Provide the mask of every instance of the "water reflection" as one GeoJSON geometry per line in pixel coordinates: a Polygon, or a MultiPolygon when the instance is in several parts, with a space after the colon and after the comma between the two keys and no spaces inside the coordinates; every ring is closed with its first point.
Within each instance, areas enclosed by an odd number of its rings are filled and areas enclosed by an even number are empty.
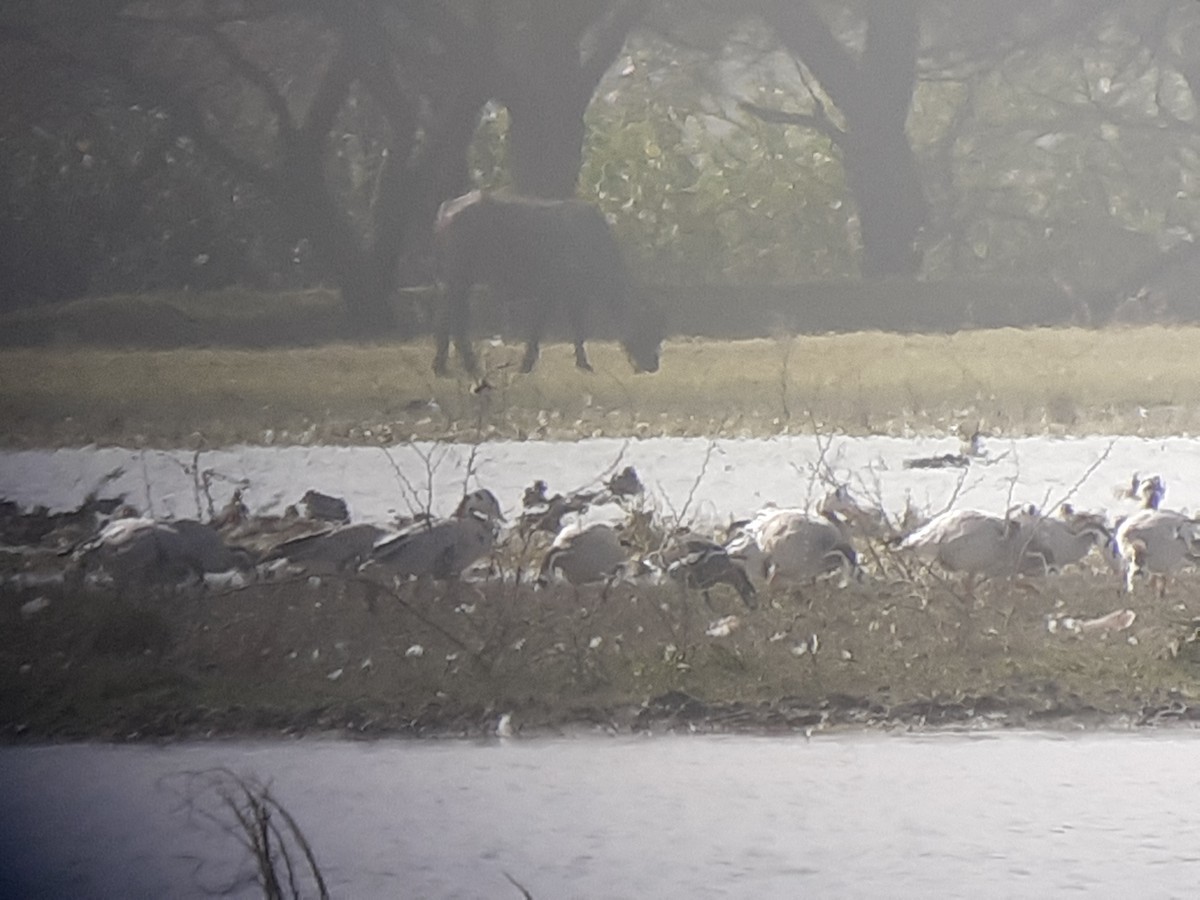
{"type": "MultiPolygon", "coordinates": [[[[582,738],[495,743],[310,741],[282,744],[236,742],[162,747],[64,746],[0,749],[1,895],[51,897],[201,897],[244,874],[240,852],[229,837],[178,810],[178,796],[160,781],[170,773],[222,765],[266,778],[309,834],[335,897],[520,898],[507,873],[536,897],[1042,896],[1083,892],[1108,896],[1191,896],[1200,877],[1200,810],[1195,802],[1195,732],[1164,733],[1056,735],[1034,734],[890,736],[871,734],[776,738],[728,737],[582,738]]],[[[246,885],[231,896],[258,896],[246,885]]]]}

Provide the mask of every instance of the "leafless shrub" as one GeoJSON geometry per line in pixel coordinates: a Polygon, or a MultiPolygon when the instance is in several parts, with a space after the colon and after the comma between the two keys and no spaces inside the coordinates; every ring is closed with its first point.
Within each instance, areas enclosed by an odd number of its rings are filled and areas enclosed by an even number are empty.
{"type": "Polygon", "coordinates": [[[696,515],[693,507],[697,492],[707,473],[711,459],[718,446],[716,440],[710,440],[706,446],[705,453],[696,475],[681,506],[677,509],[660,483],[658,492],[668,511],[665,516],[647,497],[640,498],[636,509],[631,510],[629,537],[643,559],[660,555],[674,536],[682,530],[689,530],[694,527],[696,515]]]}
{"type": "MultiPolygon", "coordinates": [[[[222,482],[242,489],[249,488],[249,481],[228,476],[211,467],[206,468],[201,465],[202,449],[195,449],[189,462],[182,462],[173,455],[164,453],[163,457],[178,468],[191,479],[193,501],[195,505],[195,515],[198,520],[211,520],[216,516],[218,507],[213,495],[213,485],[222,482]]],[[[146,467],[144,452],[140,456],[147,511],[152,514],[153,506],[149,475],[146,467]]]]}
{"type": "Polygon", "coordinates": [[[389,448],[385,447],[380,448],[392,469],[400,488],[403,499],[413,517],[430,516],[435,496],[434,479],[438,470],[444,461],[450,449],[448,445],[437,442],[428,450],[424,450],[414,443],[406,444],[405,448],[417,456],[424,469],[424,484],[419,486],[410,479],[398,463],[389,448]]]}
{"type": "Polygon", "coordinates": [[[273,794],[270,785],[251,775],[240,775],[225,767],[181,773],[168,779],[176,782],[182,811],[207,823],[238,842],[244,849],[253,868],[253,873],[213,892],[229,896],[249,883],[257,883],[267,900],[298,900],[305,897],[327,899],[330,895],[314,851],[295,818],[273,794]]]}

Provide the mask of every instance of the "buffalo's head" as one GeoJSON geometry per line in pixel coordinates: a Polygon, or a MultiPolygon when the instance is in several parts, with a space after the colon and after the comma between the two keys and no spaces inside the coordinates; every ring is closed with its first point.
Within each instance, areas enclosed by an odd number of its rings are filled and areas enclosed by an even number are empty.
{"type": "Polygon", "coordinates": [[[648,306],[635,308],[631,313],[625,325],[624,334],[621,343],[636,373],[653,373],[659,370],[661,345],[665,336],[665,319],[658,310],[648,306]]]}

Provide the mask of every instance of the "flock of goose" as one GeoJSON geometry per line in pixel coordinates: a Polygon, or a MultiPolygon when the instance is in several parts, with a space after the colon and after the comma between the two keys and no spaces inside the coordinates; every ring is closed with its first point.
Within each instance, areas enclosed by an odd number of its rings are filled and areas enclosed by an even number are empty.
{"type": "MultiPolygon", "coordinates": [[[[1095,552],[1101,567],[1123,572],[1125,591],[1132,593],[1141,578],[1152,582],[1163,597],[1168,577],[1180,568],[1200,563],[1200,521],[1183,513],[1160,508],[1166,486],[1161,476],[1136,477],[1119,496],[1139,500],[1138,511],[1110,522],[1107,514],[1080,511],[1065,503],[1049,516],[1031,506],[1015,507],[1003,515],[968,509],[953,509],[901,531],[891,524],[883,511],[857,503],[845,486],[836,487],[825,496],[814,513],[802,508],[766,507],[750,519],[732,522],[722,542],[680,529],[646,557],[661,571],[688,587],[706,590],[722,582],[734,588],[749,606],[763,585],[802,584],[837,575],[843,583],[864,578],[858,546],[873,541],[890,550],[925,562],[961,578],[967,594],[988,578],[1045,576],[1082,563],[1095,552]]],[[[614,527],[569,525],[559,532],[542,564],[542,582],[555,568],[572,584],[604,580],[629,565],[628,553],[614,527]]]]}
{"type": "MultiPolygon", "coordinates": [[[[1166,488],[1161,476],[1135,477],[1121,495],[1138,501],[1138,510],[1112,522],[1105,513],[1076,511],[1068,503],[1046,516],[1033,507],[1016,507],[1003,514],[964,509],[949,510],[920,523],[893,524],[881,510],[858,503],[844,485],[831,490],[814,510],[768,506],[750,518],[731,523],[723,535],[703,535],[682,527],[665,534],[652,528],[639,498],[644,489],[634,468],[627,467],[607,481],[602,490],[551,496],[541,480],[527,488],[511,529],[495,494],[484,488],[466,494],[452,515],[441,520],[424,514],[389,527],[350,522],[345,502],[311,490],[284,516],[251,515],[238,492],[210,521],[153,519],[110,503],[99,516],[107,523],[80,538],[81,511],[70,514],[71,540],[58,535],[57,554],[68,559],[66,573],[78,578],[109,581],[121,587],[202,579],[238,581],[287,573],[311,577],[351,573],[387,587],[412,578],[459,579],[507,545],[542,551],[535,578],[540,587],[560,579],[576,586],[622,579],[668,579],[705,595],[719,584],[729,586],[749,608],[763,589],[837,576],[843,584],[865,578],[860,556],[867,545],[877,561],[882,550],[961,578],[967,594],[987,578],[1042,576],[1084,563],[1093,552],[1102,566],[1122,573],[1128,593],[1145,578],[1164,596],[1169,575],[1200,561],[1200,519],[1161,507],[1166,488]],[[614,504],[625,518],[623,523],[585,522],[589,508],[614,504]]],[[[6,544],[17,530],[30,531],[30,520],[11,514],[3,520],[6,544]]]]}

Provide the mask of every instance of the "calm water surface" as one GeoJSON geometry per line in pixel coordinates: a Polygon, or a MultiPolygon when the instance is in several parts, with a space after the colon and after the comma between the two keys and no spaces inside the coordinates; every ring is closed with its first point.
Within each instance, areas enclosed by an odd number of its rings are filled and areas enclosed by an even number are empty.
{"type": "MultiPolygon", "coordinates": [[[[784,436],[775,438],[713,441],[703,438],[594,439],[575,442],[489,442],[474,450],[468,445],[401,444],[390,449],[330,446],[230,447],[202,453],[200,467],[213,473],[213,500],[220,507],[240,482],[249,485],[245,498],[251,509],[281,511],[311,487],[346,498],[355,521],[385,522],[413,506],[395,472],[415,485],[433,484],[433,513],[448,514],[462,496],[464,479],[492,489],[508,512],[518,508],[524,487],[540,477],[556,492],[592,485],[617,462],[635,465],[658,507],[680,509],[691,500],[690,512],[720,520],[752,513],[767,503],[802,505],[819,498],[826,488],[808,473],[827,472],[895,515],[910,502],[918,509],[938,511],[950,504],[1002,512],[1017,503],[1035,503],[1051,510],[1067,498],[1078,507],[1130,513],[1135,503],[1114,499],[1114,487],[1128,487],[1133,472],[1165,477],[1170,508],[1200,508],[1200,482],[1194,476],[1200,439],[1189,437],[1151,439],[1132,437],[1027,438],[985,441],[988,459],[968,469],[904,469],[905,459],[959,451],[958,440],[929,438],[784,436]],[[475,476],[466,479],[468,460],[475,476]]],[[[192,452],[87,447],[52,450],[0,451],[0,495],[27,507],[42,503],[53,509],[75,508],[92,490],[109,497],[121,494],[147,512],[173,518],[204,515],[196,496],[192,452]]]]}
{"type": "MultiPolygon", "coordinates": [[[[1200,733],[1175,731],[1163,733],[1016,734],[895,736],[859,734],[800,737],[587,737],[491,742],[381,742],[205,743],[162,747],[86,745],[0,748],[0,897],[205,897],[246,871],[242,849],[212,824],[181,811],[174,773],[220,766],[272,780],[274,792],[299,820],[315,848],[335,898],[516,898],[522,896],[505,872],[537,898],[858,897],[1195,897],[1200,886],[1200,733]]],[[[231,895],[257,896],[248,886],[231,895]]]]}

